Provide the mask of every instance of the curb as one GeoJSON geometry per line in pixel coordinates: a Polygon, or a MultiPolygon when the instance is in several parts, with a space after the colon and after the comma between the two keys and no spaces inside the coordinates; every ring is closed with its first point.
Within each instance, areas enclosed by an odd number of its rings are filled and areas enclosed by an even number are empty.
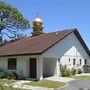
{"type": "Polygon", "coordinates": [[[59,88],[57,88],[57,90],[60,89],[64,88],[70,85],[67,83],[66,84],[66,85],[59,88]]]}

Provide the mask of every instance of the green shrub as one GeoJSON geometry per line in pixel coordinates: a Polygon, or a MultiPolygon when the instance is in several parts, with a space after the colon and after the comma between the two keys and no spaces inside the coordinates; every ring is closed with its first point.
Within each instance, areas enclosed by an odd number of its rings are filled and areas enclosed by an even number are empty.
{"type": "Polygon", "coordinates": [[[70,69],[66,69],[64,73],[65,75],[63,76],[67,77],[71,76],[71,70],[70,69]]]}
{"type": "Polygon", "coordinates": [[[77,74],[81,74],[82,72],[82,70],[81,69],[77,69],[77,74]]]}
{"type": "Polygon", "coordinates": [[[4,72],[4,71],[0,69],[0,79],[1,79],[6,77],[6,72],[4,72]]]}
{"type": "Polygon", "coordinates": [[[65,76],[66,72],[65,73],[67,66],[65,64],[64,66],[60,65],[61,75],[61,76],[65,77],[66,75],[65,76]]]}
{"type": "Polygon", "coordinates": [[[71,70],[66,67],[68,66],[64,65],[62,66],[61,64],[60,66],[61,76],[63,77],[67,77],[72,76],[76,74],[76,69],[72,68],[71,70]]]}
{"type": "Polygon", "coordinates": [[[18,75],[14,72],[11,72],[7,73],[7,74],[6,78],[9,79],[16,79],[14,80],[18,79],[18,75]]]}
{"type": "Polygon", "coordinates": [[[72,73],[71,77],[72,76],[76,75],[76,69],[72,68],[71,71],[71,75],[72,73]]]}
{"type": "Polygon", "coordinates": [[[14,80],[19,79],[19,74],[18,76],[16,72],[6,72],[0,69],[0,79],[6,78],[9,79],[16,79],[14,80]]]}

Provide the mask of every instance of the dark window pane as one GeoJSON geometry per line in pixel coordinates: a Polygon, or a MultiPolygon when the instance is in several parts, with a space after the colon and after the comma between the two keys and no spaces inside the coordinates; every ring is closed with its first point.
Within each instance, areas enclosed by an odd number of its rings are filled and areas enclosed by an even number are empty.
{"type": "Polygon", "coordinates": [[[8,61],[8,69],[15,70],[16,70],[16,62],[17,64],[16,58],[9,58],[8,61]]]}
{"type": "Polygon", "coordinates": [[[73,65],[77,64],[76,63],[76,59],[73,59],[73,65]]]}
{"type": "Polygon", "coordinates": [[[70,58],[68,59],[69,61],[70,63],[70,58]]]}
{"type": "Polygon", "coordinates": [[[84,60],[85,66],[87,64],[87,60],[84,60]]]}

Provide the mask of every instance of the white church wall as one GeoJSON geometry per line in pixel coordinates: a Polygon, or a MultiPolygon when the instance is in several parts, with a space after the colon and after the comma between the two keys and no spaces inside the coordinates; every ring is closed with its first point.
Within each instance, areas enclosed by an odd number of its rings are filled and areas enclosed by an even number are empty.
{"type": "Polygon", "coordinates": [[[66,64],[69,68],[76,67],[74,68],[79,68],[77,67],[78,65],[79,63],[80,65],[80,58],[82,60],[81,65],[78,66],[80,67],[82,67],[84,64],[84,60],[89,60],[89,56],[86,52],[82,45],[79,41],[75,34],[73,33],[72,33],[66,37],[58,43],[44,53],[43,52],[42,56],[47,57],[60,58],[60,63],[64,65],[66,64]],[[76,63],[74,66],[73,63],[73,59],[76,59],[76,63]],[[69,63],[69,59],[70,57],[70,61],[69,63]]]}
{"type": "Polygon", "coordinates": [[[39,64],[40,60],[39,62],[39,56],[37,55],[32,55],[28,56],[19,56],[5,57],[0,57],[0,69],[4,70],[5,71],[14,71],[18,73],[18,74],[22,74],[24,78],[25,77],[29,78],[30,76],[30,58],[37,58],[38,62],[37,60],[37,71],[38,69],[37,74],[37,78],[39,79],[40,74],[39,76],[40,72],[39,69],[40,71],[40,67],[41,68],[39,64]],[[16,58],[17,59],[17,63],[16,70],[12,70],[8,69],[8,58],[16,58]],[[38,67],[38,65],[39,65],[39,66],[38,67]],[[39,74],[38,73],[39,71],[39,74]]]}

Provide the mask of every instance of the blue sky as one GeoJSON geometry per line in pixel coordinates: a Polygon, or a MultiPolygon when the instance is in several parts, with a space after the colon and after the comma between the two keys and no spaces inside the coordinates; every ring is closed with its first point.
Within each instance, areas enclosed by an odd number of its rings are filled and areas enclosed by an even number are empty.
{"type": "MultiPolygon", "coordinates": [[[[84,40],[89,48],[90,48],[90,38],[89,40],[90,34],[90,0],[0,0],[1,1],[3,1],[16,7],[30,22],[30,23],[32,27],[32,22],[35,17],[36,17],[36,13],[38,12],[40,17],[43,19],[44,23],[43,28],[44,26],[44,32],[52,32],[65,29],[73,28],[77,28],[84,40]]],[[[29,34],[31,31],[32,33],[32,29],[28,30],[25,32],[29,34]]]]}

